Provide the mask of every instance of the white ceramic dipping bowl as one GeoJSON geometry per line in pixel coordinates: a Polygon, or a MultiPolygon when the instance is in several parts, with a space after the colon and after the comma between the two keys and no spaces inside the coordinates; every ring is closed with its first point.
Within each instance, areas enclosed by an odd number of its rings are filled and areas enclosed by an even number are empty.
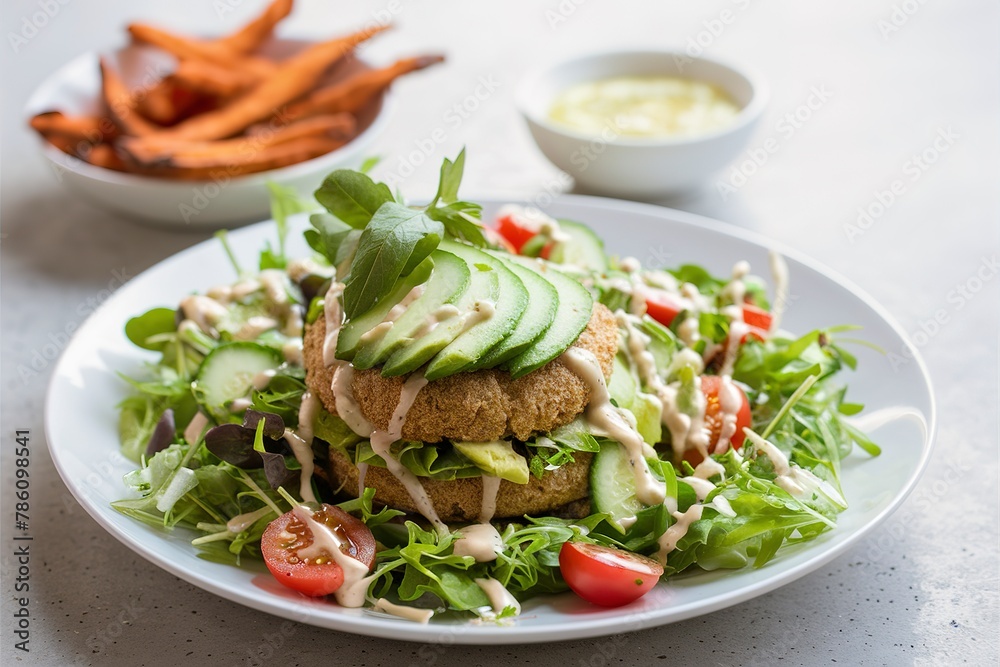
{"type": "Polygon", "coordinates": [[[581,57],[530,74],[522,81],[517,92],[517,103],[540,150],[555,165],[573,176],[579,188],[588,192],[635,199],[656,199],[674,196],[695,188],[732,161],[747,144],[766,106],[767,88],[759,78],[745,70],[709,58],[693,58],[680,51],[613,51],[581,57]],[[650,138],[617,136],[610,130],[603,136],[580,133],[550,120],[549,112],[557,95],[568,87],[583,82],[628,75],[647,76],[653,75],[681,77],[715,84],[728,93],[741,110],[733,122],[724,128],[691,138],[650,138]]]}

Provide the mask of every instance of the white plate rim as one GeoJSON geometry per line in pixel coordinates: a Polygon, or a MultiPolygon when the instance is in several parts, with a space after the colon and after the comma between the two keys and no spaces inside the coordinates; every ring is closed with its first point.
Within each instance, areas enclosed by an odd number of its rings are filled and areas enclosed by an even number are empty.
{"type": "MultiPolygon", "coordinates": [[[[193,585],[244,606],[289,619],[334,630],[376,637],[422,642],[494,645],[562,641],[603,636],[626,631],[630,632],[693,618],[750,600],[792,582],[825,565],[852,548],[901,506],[924,472],[933,449],[937,426],[936,394],[925,361],[900,324],[875,299],[849,279],[807,255],[763,235],[699,215],[651,204],[584,195],[561,195],[554,201],[571,205],[578,204],[596,212],[627,212],[663,219],[685,226],[698,227],[760,247],[773,249],[801,263],[841,287],[873,311],[896,334],[917,367],[927,393],[929,412],[925,414],[926,428],[918,462],[904,484],[880,512],[848,536],[793,567],[776,571],[767,579],[681,607],[639,608],[640,602],[621,609],[621,613],[610,618],[586,619],[578,616],[559,631],[547,626],[520,624],[512,628],[491,626],[421,625],[403,620],[374,618],[365,614],[328,616],[314,612],[319,606],[285,598],[264,599],[263,592],[251,589],[257,596],[242,594],[162,557],[151,545],[120,533],[105,515],[110,510],[95,503],[71,477],[50,434],[57,432],[53,397],[79,335],[91,322],[99,319],[115,298],[114,294],[91,314],[68,344],[54,370],[46,392],[44,421],[48,451],[66,487],[91,517],[110,534],[151,563],[193,585]]],[[[209,239],[159,261],[134,280],[217,240],[209,239]]],[[[250,234],[273,221],[264,221],[230,233],[232,238],[250,234]]],[[[505,203],[513,200],[484,197],[471,199],[486,204],[505,203]]]]}

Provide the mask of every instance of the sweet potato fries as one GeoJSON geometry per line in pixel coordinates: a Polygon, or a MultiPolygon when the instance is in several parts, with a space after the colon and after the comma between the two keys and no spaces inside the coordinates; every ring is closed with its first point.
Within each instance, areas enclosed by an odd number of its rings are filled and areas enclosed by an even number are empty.
{"type": "Polygon", "coordinates": [[[220,170],[231,176],[255,173],[308,160],[334,150],[350,141],[360,129],[359,117],[396,78],[442,61],[440,55],[405,58],[385,68],[373,69],[357,64],[340,68],[359,45],[389,27],[378,25],[330,40],[309,45],[281,60],[267,56],[265,47],[279,22],[292,11],[293,0],[273,0],[259,16],[232,34],[213,39],[195,39],[140,22],[127,27],[133,41],[164,50],[177,60],[173,72],[139,89],[130,88],[108,58],[100,58],[102,114],[74,117],[53,109],[33,116],[29,125],[56,148],[99,167],[158,177],[189,180],[207,180],[220,170]]]}

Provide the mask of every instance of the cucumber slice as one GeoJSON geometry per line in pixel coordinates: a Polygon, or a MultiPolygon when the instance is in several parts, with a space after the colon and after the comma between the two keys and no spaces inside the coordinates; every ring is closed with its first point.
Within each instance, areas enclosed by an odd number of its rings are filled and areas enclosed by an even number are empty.
{"type": "Polygon", "coordinates": [[[210,413],[221,421],[228,421],[230,414],[228,405],[235,399],[247,397],[252,390],[255,377],[260,373],[275,369],[283,362],[282,354],[274,349],[251,342],[240,341],[222,344],[208,354],[199,368],[194,386],[194,391],[200,402],[210,413]]]}
{"type": "Polygon", "coordinates": [[[468,287],[448,312],[433,311],[421,320],[421,330],[415,331],[405,344],[393,353],[385,363],[381,374],[386,377],[406,374],[414,371],[426,363],[460,335],[469,324],[467,317],[471,316],[476,309],[477,302],[486,302],[497,303],[499,295],[499,284],[498,273],[486,264],[478,263],[468,266],[471,273],[468,287]]]}
{"type": "Polygon", "coordinates": [[[595,513],[608,513],[616,523],[620,524],[621,519],[632,516],[645,507],[636,496],[634,476],[627,459],[628,454],[619,443],[612,441],[602,441],[600,447],[593,460],[590,472],[590,493],[595,513]]]}
{"type": "MultiPolygon", "coordinates": [[[[536,272],[515,262],[507,262],[508,266],[522,281],[529,294],[527,306],[514,330],[469,370],[494,367],[518,355],[534,342],[550,327],[556,316],[559,302],[558,294],[553,285],[536,272]]],[[[510,254],[488,251],[503,262],[509,258],[510,254]]]]}
{"type": "Polygon", "coordinates": [[[586,327],[591,317],[593,306],[593,299],[589,291],[576,281],[550,265],[524,258],[511,257],[513,260],[537,272],[554,286],[558,294],[558,308],[553,323],[541,336],[522,352],[505,363],[502,367],[510,372],[513,378],[521,377],[541,367],[560,355],[574,343],[586,327]]]}
{"type": "Polygon", "coordinates": [[[398,304],[416,287],[426,282],[431,274],[434,264],[432,256],[420,263],[409,275],[399,279],[392,291],[371,309],[347,322],[343,325],[338,336],[336,353],[338,359],[352,360],[365,334],[384,321],[391,310],[398,304]]]}
{"type": "Polygon", "coordinates": [[[508,268],[506,263],[496,257],[471,246],[452,241],[441,241],[441,249],[453,253],[474,267],[485,267],[496,275],[498,283],[498,292],[492,315],[460,334],[431,360],[424,375],[429,381],[452,375],[463,370],[473,370],[478,367],[485,354],[516,329],[528,304],[529,296],[522,280],[508,268]]]}
{"type": "Polygon", "coordinates": [[[559,219],[560,229],[570,238],[566,241],[555,244],[548,258],[555,263],[571,265],[598,272],[604,272],[608,270],[608,260],[604,248],[603,240],[588,227],[582,223],[559,219]]]}
{"type": "Polygon", "coordinates": [[[385,334],[376,339],[360,343],[353,360],[354,366],[360,369],[371,368],[385,362],[393,353],[409,344],[413,336],[442,306],[453,303],[463,295],[470,283],[470,268],[464,261],[452,254],[437,249],[430,255],[434,263],[434,268],[421,296],[411,303],[385,334]]]}

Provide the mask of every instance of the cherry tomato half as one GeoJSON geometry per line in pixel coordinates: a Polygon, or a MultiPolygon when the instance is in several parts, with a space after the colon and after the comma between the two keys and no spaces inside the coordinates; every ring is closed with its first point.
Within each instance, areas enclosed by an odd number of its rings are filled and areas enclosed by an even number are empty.
{"type": "Polygon", "coordinates": [[[683,309],[681,302],[666,292],[650,292],[646,294],[646,306],[648,315],[664,326],[669,327],[673,321],[683,309]]]}
{"type": "MultiPolygon", "coordinates": [[[[288,512],[270,523],[262,536],[261,547],[265,563],[276,579],[286,586],[306,595],[316,597],[330,594],[339,589],[345,579],[342,568],[330,557],[307,560],[299,557],[299,550],[310,546],[313,542],[312,530],[292,512],[288,512]]],[[[324,504],[313,515],[314,520],[327,525],[345,544],[347,553],[363,563],[370,569],[375,565],[376,544],[372,533],[362,521],[334,506],[324,504]]]]}
{"type": "MultiPolygon", "coordinates": [[[[709,432],[709,449],[710,453],[719,441],[724,423],[724,416],[721,403],[720,392],[722,385],[722,378],[718,376],[706,375],[701,377],[701,389],[706,401],[704,421],[705,427],[709,432]]],[[[735,416],[735,431],[730,438],[731,447],[739,451],[745,439],[743,428],[751,426],[751,412],[748,398],[743,390],[735,384],[731,387],[739,393],[740,404],[735,416]]],[[[703,459],[698,449],[690,449],[685,452],[683,459],[693,466],[697,466],[703,459]]]]}
{"type": "Polygon", "coordinates": [[[559,558],[561,574],[571,589],[582,598],[596,605],[614,607],[625,605],[641,597],[654,587],[663,572],[662,566],[653,559],[629,552],[594,544],[575,542],[565,542],[561,548],[559,558]]]}
{"type": "Polygon", "coordinates": [[[523,246],[538,233],[536,231],[521,225],[515,220],[513,216],[508,215],[498,219],[496,230],[498,234],[507,240],[511,245],[516,253],[520,253],[523,246]]]}
{"type": "Polygon", "coordinates": [[[744,303],[742,307],[743,318],[745,323],[751,327],[755,327],[769,332],[773,318],[770,312],[752,304],[744,303]]]}

